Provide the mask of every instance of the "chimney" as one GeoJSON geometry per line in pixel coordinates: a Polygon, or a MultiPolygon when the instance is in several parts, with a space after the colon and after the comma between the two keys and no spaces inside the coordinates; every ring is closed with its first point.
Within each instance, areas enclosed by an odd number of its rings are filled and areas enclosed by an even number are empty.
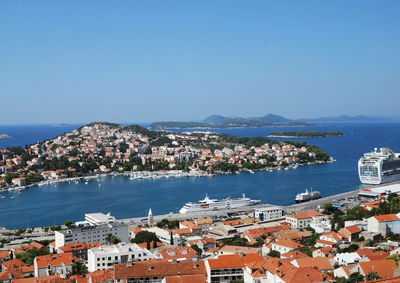
{"type": "Polygon", "coordinates": [[[133,264],[133,260],[131,261],[127,261],[127,266],[132,266],[133,264]]]}
{"type": "Polygon", "coordinates": [[[239,252],[239,256],[242,258],[244,255],[244,253],[243,252],[239,252]]]}
{"type": "Polygon", "coordinates": [[[151,271],[152,270],[152,266],[150,262],[149,264],[149,270],[151,271]]]}
{"type": "Polygon", "coordinates": [[[175,257],[173,260],[172,258],[172,263],[175,264],[177,264],[177,259],[175,257]]]}
{"type": "Polygon", "coordinates": [[[193,268],[198,268],[199,266],[197,262],[198,261],[194,261],[193,268]]]}

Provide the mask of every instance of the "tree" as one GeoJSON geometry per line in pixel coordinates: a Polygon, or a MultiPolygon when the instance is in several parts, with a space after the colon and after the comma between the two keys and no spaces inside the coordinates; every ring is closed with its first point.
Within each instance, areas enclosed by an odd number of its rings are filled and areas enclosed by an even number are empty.
{"type": "Polygon", "coordinates": [[[373,280],[380,279],[379,275],[374,271],[371,271],[371,272],[367,274],[366,279],[367,280],[373,280]]]}
{"type": "Polygon", "coordinates": [[[197,244],[193,244],[195,245],[191,245],[191,248],[196,251],[196,252],[198,259],[200,259],[203,251],[201,250],[203,249],[199,248],[197,244]]]}
{"type": "Polygon", "coordinates": [[[155,239],[153,239],[153,249],[156,248],[157,248],[157,240],[155,239]]]}
{"type": "Polygon", "coordinates": [[[349,283],[357,283],[361,282],[365,280],[365,278],[361,273],[357,272],[356,273],[352,273],[349,277],[347,281],[349,283]]]}
{"type": "Polygon", "coordinates": [[[272,250],[266,255],[273,257],[281,258],[280,257],[280,252],[278,251],[272,250]]]}
{"type": "Polygon", "coordinates": [[[72,221],[70,220],[66,220],[64,223],[65,226],[70,227],[72,226],[72,221]]]}
{"type": "Polygon", "coordinates": [[[174,245],[173,235],[171,231],[170,234],[170,245],[174,245]]]}
{"type": "Polygon", "coordinates": [[[120,241],[120,239],[115,236],[114,235],[110,233],[110,234],[107,235],[106,240],[106,241],[112,245],[114,244],[118,244],[120,241]]]}
{"type": "Polygon", "coordinates": [[[149,251],[150,249],[150,241],[148,241],[146,245],[146,247],[149,251]]]}
{"type": "Polygon", "coordinates": [[[135,237],[135,238],[130,241],[133,243],[145,243],[149,242],[149,243],[153,241],[154,240],[159,241],[159,240],[155,233],[144,230],[139,232],[138,232],[135,237]]]}

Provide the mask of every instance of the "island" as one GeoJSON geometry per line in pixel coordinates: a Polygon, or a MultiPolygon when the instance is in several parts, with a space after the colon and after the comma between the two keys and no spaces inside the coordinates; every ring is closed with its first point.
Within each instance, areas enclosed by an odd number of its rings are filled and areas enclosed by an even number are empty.
{"type": "Polygon", "coordinates": [[[343,132],[336,130],[334,131],[324,131],[326,132],[320,131],[288,131],[270,132],[269,136],[267,137],[274,138],[317,138],[328,137],[343,136],[343,132]]]}
{"type": "Polygon", "coordinates": [[[0,139],[9,139],[12,137],[7,134],[0,134],[0,139]]]}
{"type": "Polygon", "coordinates": [[[251,173],[255,170],[279,170],[298,166],[331,162],[332,158],[324,151],[318,147],[310,144],[291,141],[277,141],[262,137],[242,137],[208,131],[188,131],[177,133],[150,130],[138,125],[123,126],[118,124],[103,122],[94,122],[54,138],[23,147],[15,146],[5,149],[0,149],[0,160],[4,160],[5,170],[0,177],[0,189],[4,190],[84,178],[90,178],[105,174],[117,174],[126,175],[133,179],[193,176],[212,176],[216,174],[236,173],[242,171],[251,173]]]}

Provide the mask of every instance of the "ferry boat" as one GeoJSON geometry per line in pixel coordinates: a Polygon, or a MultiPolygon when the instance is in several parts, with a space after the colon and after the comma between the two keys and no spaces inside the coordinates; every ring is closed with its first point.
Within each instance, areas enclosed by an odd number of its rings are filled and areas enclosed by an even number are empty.
{"type": "Polygon", "coordinates": [[[306,188],[306,191],[302,193],[297,194],[295,200],[296,203],[300,203],[309,201],[321,198],[320,192],[316,191],[308,191],[306,188]]]}
{"type": "Polygon", "coordinates": [[[398,180],[400,180],[400,153],[395,153],[389,148],[380,148],[379,151],[376,147],[373,152],[365,153],[363,157],[358,161],[358,170],[359,176],[361,183],[366,184],[373,184],[373,185],[391,182],[398,180]]]}
{"type": "Polygon", "coordinates": [[[253,200],[245,196],[245,194],[242,195],[242,198],[233,198],[227,197],[229,198],[219,200],[217,199],[209,199],[207,193],[204,199],[197,202],[189,202],[184,205],[178,212],[182,214],[190,212],[194,212],[225,209],[235,208],[254,205],[258,204],[261,200],[253,200]]]}

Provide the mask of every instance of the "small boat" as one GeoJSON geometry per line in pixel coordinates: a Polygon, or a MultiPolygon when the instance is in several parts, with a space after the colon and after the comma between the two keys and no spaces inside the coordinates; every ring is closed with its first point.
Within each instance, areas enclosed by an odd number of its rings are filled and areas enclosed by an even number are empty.
{"type": "Polygon", "coordinates": [[[6,197],[4,196],[0,196],[0,199],[4,199],[6,197]]]}
{"type": "Polygon", "coordinates": [[[16,197],[12,196],[11,195],[10,199],[14,199],[16,197]]]}

